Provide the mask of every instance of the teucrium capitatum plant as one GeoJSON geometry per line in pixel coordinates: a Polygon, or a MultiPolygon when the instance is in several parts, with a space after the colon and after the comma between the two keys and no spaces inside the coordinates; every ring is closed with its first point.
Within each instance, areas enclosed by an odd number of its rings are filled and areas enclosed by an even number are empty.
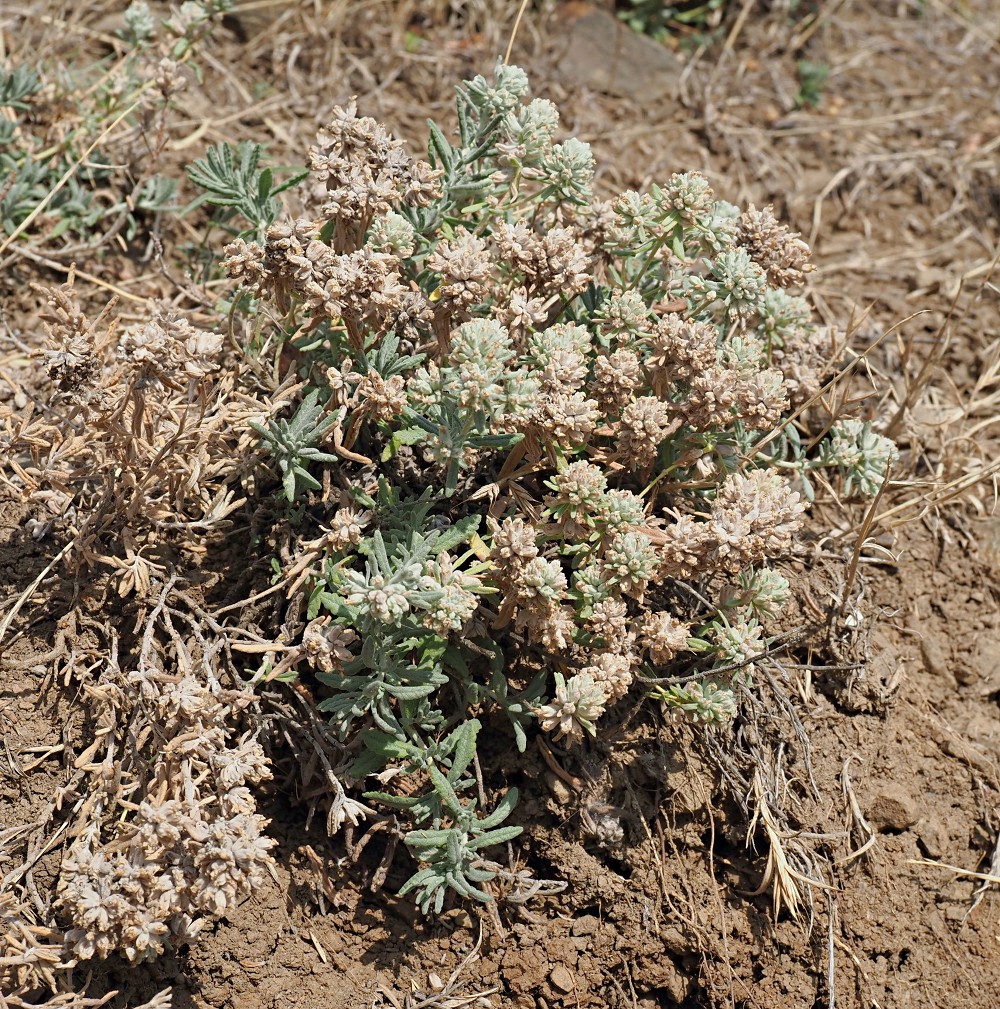
{"type": "Polygon", "coordinates": [[[573,747],[599,736],[608,711],[646,678],[682,663],[693,673],[647,693],[694,720],[723,729],[738,714],[738,690],[753,690],[753,668],[769,646],[768,626],[788,596],[788,582],[767,564],[789,551],[805,505],[792,479],[811,495],[807,474],[821,466],[843,472],[845,490],[869,492],[893,454],[878,436],[843,423],[811,453],[787,413],[818,390],[823,364],[804,299],[789,291],[809,272],[808,249],[766,210],[740,210],[718,200],[698,173],[677,174],[643,194],[628,191],[606,205],[592,197],[593,157],[582,141],[555,141],[559,115],[549,101],[529,100],[525,73],[499,63],[493,82],[479,76],[458,89],[458,137],[431,123],[427,162],[414,161],[380,123],[340,108],[310,153],[312,217],[275,223],[256,241],[230,244],[225,267],[257,297],[271,299],[285,317],[278,337],[299,355],[299,377],[312,387],[293,419],[258,425],[262,446],[277,462],[289,502],[320,489],[314,468],[329,465],[339,490],[310,499],[327,516],[312,574],[307,620],[324,619],[356,636],[317,677],[327,690],[319,705],[354,754],[349,774],[391,785],[364,794],[414,825],[403,840],[422,867],[405,884],[425,911],[440,910],[447,893],[490,900],[481,850],[516,836],[518,826],[501,826],[513,810],[517,791],[508,788],[487,817],[477,815],[476,739],[509,723],[521,751],[535,723],[573,747]],[[714,594],[712,613],[690,611],[668,586],[682,580],[714,594]],[[372,528],[363,530],[352,516],[361,508],[372,528]]]}

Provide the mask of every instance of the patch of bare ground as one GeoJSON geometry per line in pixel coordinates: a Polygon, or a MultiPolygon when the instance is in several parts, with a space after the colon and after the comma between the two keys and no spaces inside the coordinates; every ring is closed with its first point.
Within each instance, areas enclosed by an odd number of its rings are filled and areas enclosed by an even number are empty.
{"type": "MultiPolygon", "coordinates": [[[[564,893],[504,907],[499,918],[458,906],[427,922],[392,894],[408,873],[395,862],[376,889],[386,842],[373,835],[358,861],[276,783],[266,812],[278,844],[276,873],[195,944],[137,969],[113,959],[94,968],[88,993],[125,1009],[173,985],[175,1009],[409,1006],[616,1007],[706,1006],[975,1007],[1000,1003],[1000,911],[994,889],[1000,866],[1000,551],[987,483],[998,452],[992,429],[998,314],[994,270],[998,242],[996,160],[1000,139],[1000,14],[988,0],[963,5],[844,1],[785,15],[736,4],[722,42],[682,58],[671,98],[641,102],[588,87],[566,46],[579,5],[554,5],[525,15],[512,55],[562,111],[565,131],[593,143],[606,194],[641,187],[674,171],[700,169],[725,199],[774,205],[814,246],[812,293],[825,324],[840,331],[857,318],[854,347],[881,339],[864,388],[872,414],[897,418],[894,432],[906,451],[895,484],[886,492],[851,586],[842,579],[855,547],[859,516],[817,510],[799,565],[790,629],[823,622],[836,602],[835,634],[809,637],[770,667],[772,677],[730,741],[631,711],[581,755],[531,750],[521,759],[502,735],[488,748],[489,764],[538,787],[517,813],[528,828],[510,867],[570,883],[564,893]],[[830,69],[818,107],[799,107],[801,58],[830,69]]],[[[214,141],[255,137],[280,161],[298,162],[331,108],[356,93],[361,108],[411,139],[423,136],[425,117],[448,121],[455,81],[488,69],[507,42],[517,3],[258,4],[233,18],[201,85],[185,92],[173,157],[178,165],[214,141]]],[[[46,660],[58,631],[47,598],[57,593],[50,577],[30,595],[0,646],[1,852],[59,830],[54,798],[71,780],[89,728],[72,686],[48,682],[46,660]]],[[[59,550],[25,532],[28,504],[0,503],[0,599],[9,607],[59,550]]],[[[47,909],[58,845],[1,863],[37,910],[47,909]]],[[[66,17],[75,46],[91,45],[115,6],[67,15],[47,5],[24,5],[29,14],[66,17]]],[[[33,305],[21,282],[39,277],[38,263],[17,261],[21,300],[7,321],[30,344],[33,305]]],[[[152,261],[133,265],[129,288],[147,296],[173,289],[152,261]]],[[[5,362],[30,387],[29,365],[5,362]]],[[[170,296],[193,308],[189,288],[170,296]]]]}

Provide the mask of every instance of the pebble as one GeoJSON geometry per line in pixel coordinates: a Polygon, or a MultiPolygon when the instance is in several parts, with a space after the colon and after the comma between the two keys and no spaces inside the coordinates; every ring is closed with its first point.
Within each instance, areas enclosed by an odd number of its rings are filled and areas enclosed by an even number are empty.
{"type": "Polygon", "coordinates": [[[870,804],[867,818],[873,827],[880,832],[901,832],[914,825],[918,818],[912,798],[897,785],[888,785],[875,794],[870,804]]]}
{"type": "Polygon", "coordinates": [[[558,965],[549,973],[549,981],[553,989],[561,993],[567,994],[574,990],[574,981],[572,973],[563,965],[558,965]]]}
{"type": "Polygon", "coordinates": [[[959,682],[966,686],[981,680],[991,680],[995,678],[1000,670],[1000,637],[994,632],[979,635],[969,659],[967,666],[963,665],[957,672],[959,682]]]}
{"type": "Polygon", "coordinates": [[[545,771],[545,779],[547,786],[555,799],[560,805],[566,805],[570,803],[572,796],[568,787],[557,774],[551,771],[545,771]]]}
{"type": "Polygon", "coordinates": [[[919,845],[928,858],[940,859],[945,853],[949,838],[946,830],[940,822],[932,819],[925,818],[918,821],[916,827],[919,845]]]}
{"type": "Polygon", "coordinates": [[[572,936],[587,936],[596,933],[600,927],[600,919],[594,915],[583,915],[573,921],[570,931],[572,936]]]}
{"type": "Polygon", "coordinates": [[[944,680],[953,686],[956,682],[950,652],[943,644],[939,636],[930,635],[923,638],[920,643],[920,649],[925,668],[929,673],[944,680]]]}

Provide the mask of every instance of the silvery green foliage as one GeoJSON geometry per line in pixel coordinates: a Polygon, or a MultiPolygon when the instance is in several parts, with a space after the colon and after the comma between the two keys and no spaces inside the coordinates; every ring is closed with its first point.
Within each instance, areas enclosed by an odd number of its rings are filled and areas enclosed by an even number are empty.
{"type": "Polygon", "coordinates": [[[736,686],[752,687],[754,663],[765,651],[766,643],[763,637],[763,628],[750,607],[746,611],[738,608],[728,616],[723,615],[709,623],[702,638],[703,647],[708,648],[713,655],[713,665],[717,671],[715,675],[668,687],[658,694],[668,708],[683,712],[696,721],[724,725],[731,723],[737,712],[736,686]]]}
{"type": "Polygon", "coordinates": [[[319,489],[321,485],[309,472],[310,463],[337,462],[338,456],[321,451],[317,446],[324,434],[334,425],[335,417],[323,416],[323,407],[318,403],[319,393],[313,389],[302,401],[292,420],[270,418],[265,425],[258,422],[251,422],[251,426],[260,436],[263,445],[277,464],[281,475],[283,488],[288,502],[294,503],[304,489],[319,489]]]}
{"type": "Polygon", "coordinates": [[[15,234],[43,203],[45,227],[30,239],[55,244],[72,238],[96,249],[120,235],[131,242],[148,227],[148,217],[176,211],[177,179],[151,172],[151,165],[142,163],[138,147],[149,152],[165,139],[172,96],[186,84],[182,68],[198,74],[197,51],[232,4],[232,0],[207,0],[184,3],[173,19],[156,20],[146,2],[131,3],[123,13],[124,26],[117,34],[127,45],[115,47],[114,53],[89,65],[72,65],[72,75],[56,76],[43,61],[35,69],[22,66],[0,70],[0,106],[13,112],[0,118],[0,234],[15,234]],[[69,96],[77,106],[74,127],[60,143],[53,144],[45,105],[56,108],[69,96]],[[126,115],[130,107],[136,110],[119,132],[143,142],[134,149],[115,146],[118,140],[107,136],[109,123],[118,114],[126,115]],[[45,86],[49,97],[34,115],[31,98],[45,86]]]}
{"type": "Polygon", "coordinates": [[[427,445],[429,458],[446,466],[445,484],[449,491],[456,489],[460,469],[470,449],[499,449],[511,447],[521,439],[521,435],[503,432],[502,423],[509,414],[521,412],[537,395],[537,383],[526,369],[510,366],[515,354],[507,331],[495,320],[473,319],[457,328],[451,335],[451,347],[446,365],[417,369],[407,384],[411,406],[406,415],[415,425],[410,443],[427,445]]]}
{"type": "Polygon", "coordinates": [[[693,721],[718,726],[725,726],[731,723],[737,714],[737,704],[735,695],[730,686],[720,685],[712,679],[692,681],[686,684],[673,685],[660,691],[654,691],[654,695],[660,698],[667,708],[681,712],[693,721]]]}
{"type": "Polygon", "coordinates": [[[736,605],[747,606],[754,616],[760,620],[774,619],[789,599],[790,588],[788,579],[778,572],[767,568],[755,569],[751,568],[739,573],[738,578],[739,589],[734,594],[736,605]]]}
{"type": "Polygon", "coordinates": [[[280,184],[275,185],[271,169],[258,168],[262,150],[259,143],[243,140],[234,149],[229,143],[221,142],[208,149],[204,158],[195,160],[187,169],[189,179],[206,192],[199,202],[236,211],[254,225],[253,231],[261,231],[273,222],[281,207],[278,195],[302,181],[306,173],[301,172],[280,184]]]}
{"type": "Polygon", "coordinates": [[[898,460],[898,449],[891,440],[873,431],[871,423],[847,418],[833,426],[828,437],[821,445],[819,460],[822,465],[835,467],[842,472],[845,495],[849,497],[855,494],[873,496],[879,491],[887,476],[889,468],[898,460]]]}
{"type": "Polygon", "coordinates": [[[135,45],[143,43],[152,38],[156,30],[156,22],[147,3],[142,0],[137,0],[126,8],[123,17],[125,27],[122,33],[124,39],[135,45]]]}
{"type": "MultiPolygon", "coordinates": [[[[467,789],[473,782],[463,777],[475,756],[475,745],[480,726],[479,720],[470,720],[450,735],[437,753],[433,754],[390,738],[384,739],[384,750],[425,770],[433,788],[426,797],[406,799],[381,793],[368,793],[368,797],[410,812],[417,823],[430,822],[430,826],[409,832],[404,840],[416,858],[427,865],[415,873],[402,887],[401,894],[416,890],[418,905],[424,913],[440,912],[446,894],[450,888],[463,897],[489,901],[493,897],[478,886],[494,878],[496,873],[482,866],[481,849],[511,840],[522,831],[520,826],[501,826],[517,803],[517,789],[508,790],[491,814],[481,818],[476,815],[477,800],[460,801],[457,789],[467,789]],[[444,774],[437,765],[443,756],[450,765],[444,774]]],[[[366,741],[370,748],[376,750],[380,746],[366,741]]]]}

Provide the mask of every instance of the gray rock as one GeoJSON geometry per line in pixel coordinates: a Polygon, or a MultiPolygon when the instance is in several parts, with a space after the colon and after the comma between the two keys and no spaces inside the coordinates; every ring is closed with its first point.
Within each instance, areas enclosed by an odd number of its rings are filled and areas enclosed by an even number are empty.
{"type": "Polygon", "coordinates": [[[557,70],[564,83],[620,97],[629,97],[644,105],[659,101],[676,92],[683,65],[676,56],[661,44],[629,28],[608,11],[583,3],[567,4],[563,14],[567,46],[557,61],[557,70]]]}

